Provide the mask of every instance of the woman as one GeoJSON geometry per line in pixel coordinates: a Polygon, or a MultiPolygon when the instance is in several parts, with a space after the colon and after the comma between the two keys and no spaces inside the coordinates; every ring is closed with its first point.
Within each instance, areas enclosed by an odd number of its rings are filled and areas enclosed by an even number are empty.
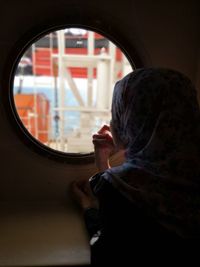
{"type": "Polygon", "coordinates": [[[186,238],[200,238],[200,112],[195,90],[189,79],[177,71],[159,68],[145,68],[136,70],[117,82],[114,89],[112,107],[112,118],[110,126],[104,126],[93,138],[96,162],[99,172],[90,179],[90,183],[78,181],[73,183],[73,191],[80,205],[84,210],[86,225],[91,237],[91,255],[93,265],[101,266],[107,262],[129,262],[139,256],[142,251],[152,250],[151,243],[158,248],[163,240],[177,241],[186,238]],[[116,150],[124,150],[125,161],[121,166],[110,168],[109,163],[109,158],[116,150]],[[133,253],[133,247],[137,249],[137,253],[133,253]]]}

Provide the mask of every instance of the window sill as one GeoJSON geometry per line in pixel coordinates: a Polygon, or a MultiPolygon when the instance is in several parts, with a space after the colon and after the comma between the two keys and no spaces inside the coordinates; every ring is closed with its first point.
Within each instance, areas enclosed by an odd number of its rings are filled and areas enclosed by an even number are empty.
{"type": "Polygon", "coordinates": [[[56,266],[85,265],[89,264],[90,254],[87,237],[83,223],[76,210],[71,207],[68,207],[62,204],[50,202],[35,203],[31,202],[0,202],[0,212],[1,216],[0,223],[0,266],[49,266],[47,265],[56,266]]]}

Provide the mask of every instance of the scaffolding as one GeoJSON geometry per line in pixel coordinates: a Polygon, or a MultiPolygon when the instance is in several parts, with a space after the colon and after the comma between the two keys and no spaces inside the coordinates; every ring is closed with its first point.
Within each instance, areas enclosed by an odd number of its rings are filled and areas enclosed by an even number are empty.
{"type": "Polygon", "coordinates": [[[57,31],[58,43],[58,54],[53,54],[53,61],[57,60],[58,64],[59,82],[59,106],[53,110],[58,111],[60,120],[59,121],[59,137],[61,149],[64,152],[66,139],[65,132],[65,117],[64,113],[67,111],[78,111],[81,113],[80,120],[80,130],[68,137],[68,149],[74,151],[79,150],[84,150],[91,147],[91,136],[89,136],[90,140],[90,143],[85,142],[88,138],[91,128],[95,128],[94,121],[95,123],[95,117],[100,117],[104,120],[109,117],[113,85],[114,81],[115,51],[115,46],[109,41],[109,47],[107,54],[104,47],[99,55],[94,55],[94,32],[88,32],[88,40],[87,55],[65,54],[65,30],[57,31]],[[80,89],[77,86],[69,70],[69,67],[76,67],[87,68],[88,77],[87,78],[87,101],[84,101],[80,93],[80,89]],[[73,94],[77,101],[78,106],[66,106],[65,101],[65,91],[66,81],[69,86],[73,94]],[[93,69],[97,69],[97,94],[95,107],[93,104],[93,69]],[[82,139],[82,142],[78,144],[78,148],[75,148],[78,140],[82,139]],[[81,145],[85,147],[84,149],[79,148],[81,145]]]}
{"type": "MultiPolygon", "coordinates": [[[[48,41],[48,46],[46,47],[41,47],[37,42],[32,44],[31,51],[32,49],[32,59],[33,65],[32,63],[33,77],[33,84],[34,104],[34,110],[32,114],[31,114],[34,119],[34,123],[35,133],[34,138],[38,139],[40,133],[42,133],[38,126],[38,116],[40,115],[38,111],[38,102],[37,104],[38,98],[38,87],[42,86],[46,86],[53,87],[53,80],[51,79],[39,79],[41,78],[37,76],[37,69],[46,69],[50,71],[50,74],[52,77],[53,73],[53,64],[52,60],[53,48],[53,33],[51,33],[42,38],[46,38],[48,41]],[[38,52],[39,51],[45,52],[45,58],[46,56],[50,60],[50,64],[45,65],[40,62],[37,62],[36,57],[36,52],[38,52]]],[[[49,124],[49,131],[47,132],[48,138],[49,139],[51,135],[51,131],[52,131],[50,122],[51,120],[51,111],[48,118],[49,124]]]]}

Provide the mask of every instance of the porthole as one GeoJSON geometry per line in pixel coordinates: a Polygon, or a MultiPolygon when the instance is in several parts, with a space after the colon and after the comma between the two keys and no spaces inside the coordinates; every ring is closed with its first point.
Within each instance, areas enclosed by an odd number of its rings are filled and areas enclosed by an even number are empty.
{"type": "Polygon", "coordinates": [[[131,71],[133,67],[128,60],[120,48],[103,35],[93,31],[81,28],[64,28],[47,34],[29,46],[20,58],[16,67],[13,82],[13,96],[16,112],[19,120],[23,127],[33,139],[52,150],[67,153],[87,154],[93,151],[93,147],[91,139],[92,134],[98,130],[102,124],[110,122],[110,109],[112,98],[112,93],[115,82],[131,71]]]}

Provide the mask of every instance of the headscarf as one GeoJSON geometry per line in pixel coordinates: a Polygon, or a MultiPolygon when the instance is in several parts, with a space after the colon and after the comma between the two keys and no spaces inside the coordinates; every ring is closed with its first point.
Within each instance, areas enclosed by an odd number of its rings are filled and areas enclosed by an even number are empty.
{"type": "Polygon", "coordinates": [[[188,237],[200,235],[200,112],[195,89],[190,80],[184,75],[177,71],[168,69],[158,68],[145,68],[136,70],[126,76],[115,85],[113,96],[112,109],[112,125],[118,141],[124,145],[126,152],[126,160],[123,165],[109,169],[102,175],[107,180],[126,197],[140,207],[162,224],[183,236],[188,237]]]}

